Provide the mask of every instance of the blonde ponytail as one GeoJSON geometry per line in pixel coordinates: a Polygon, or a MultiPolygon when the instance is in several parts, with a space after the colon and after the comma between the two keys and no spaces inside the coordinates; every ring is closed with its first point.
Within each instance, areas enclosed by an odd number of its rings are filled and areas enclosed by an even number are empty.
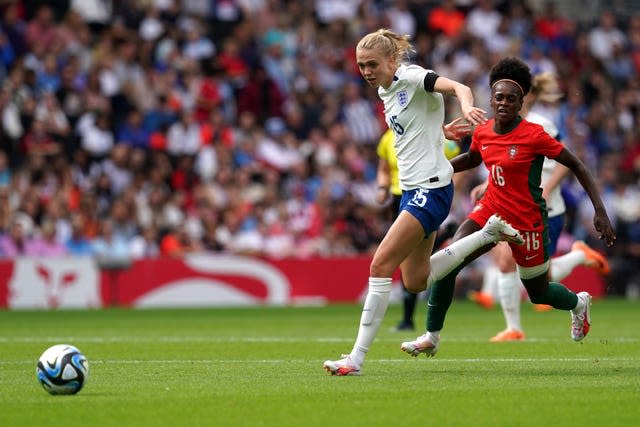
{"type": "Polygon", "coordinates": [[[386,57],[394,57],[399,62],[403,62],[408,61],[411,54],[416,51],[410,41],[410,36],[408,35],[401,36],[388,29],[380,29],[375,32],[365,35],[359,42],[356,49],[376,49],[381,51],[386,57]]]}

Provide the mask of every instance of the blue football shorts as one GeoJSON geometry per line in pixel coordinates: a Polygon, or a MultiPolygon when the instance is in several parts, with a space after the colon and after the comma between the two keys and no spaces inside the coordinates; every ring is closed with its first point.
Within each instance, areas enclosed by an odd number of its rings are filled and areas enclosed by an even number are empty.
{"type": "Polygon", "coordinates": [[[446,186],[433,189],[415,189],[403,191],[399,209],[399,212],[405,210],[417,219],[421,224],[425,232],[425,237],[428,237],[432,232],[437,231],[439,227],[447,217],[451,208],[454,188],[452,182],[446,186]]]}
{"type": "Polygon", "coordinates": [[[564,223],[564,214],[563,214],[547,218],[547,222],[549,237],[549,245],[547,249],[549,256],[554,255],[557,250],[557,246],[559,238],[563,229],[564,223]]]}

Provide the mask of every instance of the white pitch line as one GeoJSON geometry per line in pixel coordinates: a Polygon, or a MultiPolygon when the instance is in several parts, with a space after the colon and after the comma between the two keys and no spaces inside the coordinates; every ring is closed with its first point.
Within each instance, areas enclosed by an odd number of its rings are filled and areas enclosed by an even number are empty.
{"type": "MultiPolygon", "coordinates": [[[[148,360],[126,359],[124,360],[112,359],[89,360],[90,365],[103,364],[107,364],[111,365],[116,364],[130,365],[141,364],[249,364],[284,364],[288,363],[305,364],[316,364],[321,363],[320,359],[316,360],[304,359],[259,359],[255,360],[247,359],[156,359],[148,360]]],[[[452,358],[448,359],[444,358],[425,360],[424,362],[430,364],[483,363],[521,363],[525,362],[529,363],[568,362],[640,362],[640,358],[594,357],[590,358],[582,357],[574,358],[470,358],[458,359],[452,358]]],[[[410,358],[398,358],[396,359],[369,359],[368,364],[382,363],[385,364],[391,363],[395,364],[400,363],[418,363],[416,359],[410,358]]],[[[0,366],[30,364],[35,363],[35,360],[23,360],[19,361],[0,361],[0,366]]]]}
{"type": "MultiPolygon", "coordinates": [[[[182,337],[155,337],[125,336],[103,337],[66,336],[52,337],[7,337],[0,336],[0,343],[31,343],[56,342],[114,343],[348,343],[353,342],[353,337],[346,338],[342,337],[319,337],[315,338],[303,337],[239,337],[235,336],[227,337],[204,337],[200,336],[182,337]]],[[[640,339],[627,337],[616,337],[610,338],[603,337],[590,339],[589,342],[595,344],[604,342],[611,343],[639,343],[640,339]]],[[[442,341],[446,343],[488,343],[487,339],[475,337],[446,338],[442,341]]],[[[569,342],[569,340],[559,339],[544,339],[529,338],[523,343],[554,343],[569,342]]],[[[402,337],[396,338],[377,338],[375,342],[402,342],[402,337]]]]}

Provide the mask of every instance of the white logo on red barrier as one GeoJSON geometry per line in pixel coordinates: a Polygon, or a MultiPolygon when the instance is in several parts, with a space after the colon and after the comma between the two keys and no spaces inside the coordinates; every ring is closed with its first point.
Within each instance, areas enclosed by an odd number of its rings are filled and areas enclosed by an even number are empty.
{"type": "Polygon", "coordinates": [[[15,260],[13,274],[9,281],[9,296],[8,305],[12,308],[76,308],[101,307],[98,273],[92,258],[20,258],[15,260]]]}
{"type": "Polygon", "coordinates": [[[253,305],[265,303],[271,305],[284,305],[289,303],[290,289],[290,283],[286,276],[275,267],[268,263],[255,258],[236,256],[213,256],[209,254],[194,254],[183,258],[184,265],[196,275],[185,272],[185,277],[158,284],[156,288],[148,291],[136,298],[133,304],[137,307],[190,306],[242,305],[253,305]],[[256,295],[238,286],[236,282],[250,279],[263,285],[266,290],[266,296],[256,295]]]}

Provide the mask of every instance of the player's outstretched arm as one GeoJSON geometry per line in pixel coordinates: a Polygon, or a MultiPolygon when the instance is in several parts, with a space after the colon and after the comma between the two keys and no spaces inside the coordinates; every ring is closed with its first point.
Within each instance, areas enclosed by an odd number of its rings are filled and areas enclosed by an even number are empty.
{"type": "Polygon", "coordinates": [[[596,231],[600,233],[599,238],[604,239],[607,246],[612,246],[616,239],[615,233],[612,226],[604,205],[601,199],[596,183],[582,161],[575,156],[572,152],[564,148],[560,154],[555,160],[569,168],[575,175],[585,190],[593,205],[595,213],[593,221],[596,231]]]}
{"type": "Polygon", "coordinates": [[[435,82],[434,87],[434,91],[444,94],[457,97],[460,103],[463,116],[471,125],[477,125],[486,122],[486,111],[477,107],[474,107],[474,100],[472,92],[470,88],[463,84],[445,77],[439,76],[435,82]]]}
{"type": "Polygon", "coordinates": [[[453,141],[460,141],[463,137],[471,134],[473,130],[472,126],[467,122],[462,122],[463,117],[458,117],[449,123],[443,126],[443,132],[446,139],[453,141]]]}
{"type": "Polygon", "coordinates": [[[455,172],[459,172],[474,168],[478,166],[482,163],[482,158],[479,152],[470,150],[468,152],[462,153],[450,160],[455,172]]]}

